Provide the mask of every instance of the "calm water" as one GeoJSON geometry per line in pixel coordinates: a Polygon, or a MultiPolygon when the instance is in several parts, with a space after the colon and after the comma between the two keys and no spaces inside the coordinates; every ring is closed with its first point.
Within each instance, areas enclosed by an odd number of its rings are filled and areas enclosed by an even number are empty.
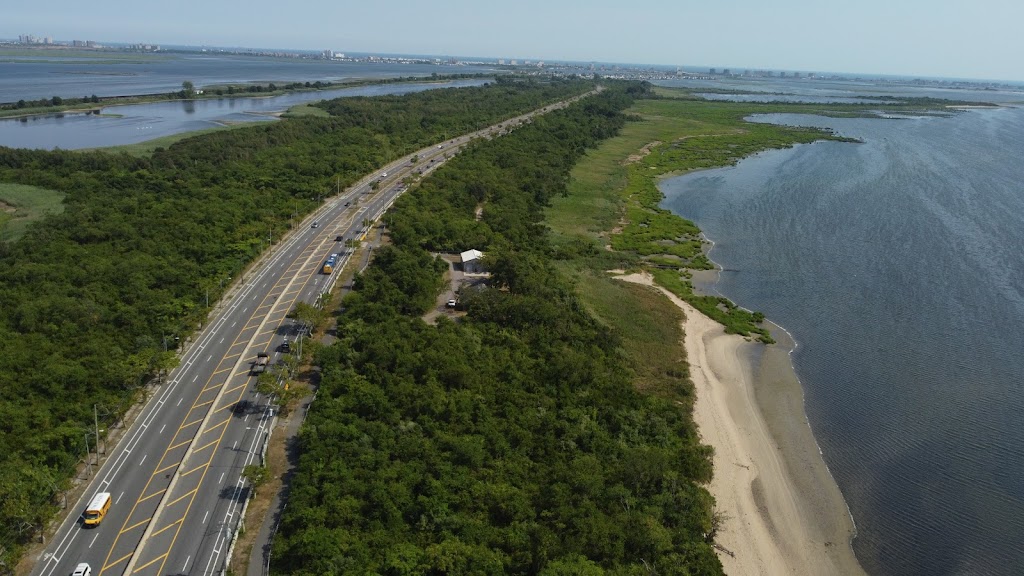
{"type": "Polygon", "coordinates": [[[218,84],[258,82],[337,81],[365,78],[386,78],[487,72],[491,69],[468,66],[447,66],[420,64],[397,64],[289,59],[205,54],[183,54],[146,55],[138,60],[117,61],[67,58],[45,62],[38,62],[42,55],[27,60],[9,59],[0,62],[0,102],[15,102],[20,99],[31,100],[55,96],[78,98],[91,95],[108,96],[165,93],[180,90],[183,80],[193,81],[197,88],[218,84]]]}
{"type": "MultiPolygon", "coordinates": [[[[886,100],[896,97],[928,97],[955,100],[979,101],[998,103],[1024,103],[1024,86],[987,90],[935,86],[931,87],[911,86],[864,80],[835,80],[800,78],[774,79],[752,78],[721,78],[713,80],[685,79],[657,81],[658,85],[689,88],[697,90],[710,88],[765,93],[764,97],[757,95],[729,95],[717,94],[703,95],[708,98],[748,101],[758,101],[785,100],[774,95],[788,95],[787,101],[812,102],[843,102],[847,98],[863,97],[876,97],[886,100]],[[746,96],[743,100],[737,96],[746,96]]],[[[854,100],[864,102],[862,98],[854,100]]]]}
{"type": "Polygon", "coordinates": [[[830,127],[844,135],[862,138],[865,144],[821,143],[759,154],[732,168],[701,172],[665,181],[666,207],[697,222],[716,244],[710,256],[726,270],[716,288],[746,307],[760,310],[792,332],[799,344],[793,359],[806,391],[806,409],[825,458],[846,497],[860,532],[854,549],[870,574],[1024,574],[1024,177],[1024,109],[970,111],[952,118],[844,119],[775,115],[760,120],[830,127]]]}
{"type": "Polygon", "coordinates": [[[194,101],[176,101],[133,105],[105,107],[101,112],[112,116],[69,114],[0,120],[0,145],[19,148],[72,149],[103,147],[135,143],[169,135],[214,127],[225,123],[274,120],[270,113],[283,111],[299,103],[343,97],[410,93],[434,88],[479,85],[487,81],[480,79],[468,79],[442,83],[406,83],[377,85],[313,92],[300,92],[271,97],[206,99],[194,101]]]}

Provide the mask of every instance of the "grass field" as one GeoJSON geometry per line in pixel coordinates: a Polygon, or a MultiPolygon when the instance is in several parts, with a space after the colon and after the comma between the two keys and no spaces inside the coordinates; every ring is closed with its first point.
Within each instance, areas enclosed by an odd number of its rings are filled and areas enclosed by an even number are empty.
{"type": "Polygon", "coordinates": [[[283,114],[283,117],[311,116],[320,117],[329,117],[330,115],[326,110],[310,105],[310,103],[296,105],[290,108],[283,114]]]}
{"type": "Polygon", "coordinates": [[[50,214],[57,214],[63,212],[64,208],[63,202],[64,194],[57,191],[30,186],[16,184],[0,183],[0,241],[8,242],[17,240],[24,234],[28,226],[50,214]]]}
{"type": "Polygon", "coordinates": [[[162,137],[138,143],[85,150],[101,150],[113,153],[125,153],[138,157],[150,157],[157,148],[166,148],[177,142],[194,136],[224,130],[229,130],[249,127],[258,124],[263,124],[265,121],[256,121],[215,127],[202,130],[186,132],[162,137]]]}
{"type": "Polygon", "coordinates": [[[562,264],[564,270],[576,279],[579,293],[586,306],[623,338],[623,347],[634,357],[644,360],[637,370],[637,386],[671,395],[671,385],[688,372],[679,358],[678,311],[667,299],[652,291],[611,280],[603,271],[612,267],[641,268],[654,272],[656,281],[724,325],[729,332],[769,341],[770,337],[760,324],[763,316],[743,310],[726,300],[694,294],[686,270],[712,267],[704,254],[700,231],[694,224],[659,207],[662,196],[656,185],[662,177],[692,170],[730,165],[759,150],[788,147],[796,143],[835,137],[826,132],[745,122],[744,117],[759,112],[780,111],[803,112],[818,111],[818,106],[715,102],[700,100],[678,91],[657,89],[665,99],[637,101],[626,113],[632,118],[616,136],[590,152],[573,169],[567,197],[555,198],[545,215],[555,246],[578,257],[562,264]]]}

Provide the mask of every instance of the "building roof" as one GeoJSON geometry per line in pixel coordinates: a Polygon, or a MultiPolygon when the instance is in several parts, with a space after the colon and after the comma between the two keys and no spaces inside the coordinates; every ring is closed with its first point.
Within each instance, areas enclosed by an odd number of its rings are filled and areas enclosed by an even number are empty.
{"type": "Polygon", "coordinates": [[[475,260],[479,260],[483,255],[483,253],[476,249],[472,249],[461,253],[460,256],[463,263],[469,262],[475,260]]]}

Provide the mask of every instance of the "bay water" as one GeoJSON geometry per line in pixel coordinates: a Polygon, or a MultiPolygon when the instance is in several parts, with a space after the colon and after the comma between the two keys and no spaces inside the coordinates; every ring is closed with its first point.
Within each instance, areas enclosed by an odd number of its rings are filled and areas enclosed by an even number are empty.
{"type": "Polygon", "coordinates": [[[785,327],[798,342],[792,358],[804,388],[807,414],[825,459],[844,494],[858,528],[854,549],[868,573],[882,575],[1024,574],[1024,108],[1006,107],[963,112],[953,116],[894,119],[843,119],[796,115],[760,115],[755,121],[827,127],[864,143],[822,142],[758,154],[733,167],[694,173],[663,181],[664,207],[695,221],[715,244],[709,256],[724,269],[713,289],[785,327]]]}

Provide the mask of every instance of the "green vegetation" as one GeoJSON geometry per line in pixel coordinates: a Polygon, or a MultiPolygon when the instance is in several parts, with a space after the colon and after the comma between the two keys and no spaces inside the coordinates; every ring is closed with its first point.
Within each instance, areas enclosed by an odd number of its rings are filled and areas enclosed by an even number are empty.
{"type": "Polygon", "coordinates": [[[219,131],[238,129],[264,123],[265,121],[248,122],[214,127],[200,130],[169,135],[137,143],[84,150],[79,151],[86,152],[100,151],[112,154],[118,154],[123,153],[135,157],[150,157],[156,152],[183,140],[219,131]]]}
{"type": "Polygon", "coordinates": [[[60,214],[64,209],[63,201],[64,194],[55,190],[33,186],[10,184],[0,182],[0,242],[8,242],[17,240],[23,235],[29,225],[51,214],[60,214]]]}
{"type": "MultiPolygon", "coordinates": [[[[825,114],[831,111],[819,104],[739,103],[698,100],[686,91],[656,88],[655,97],[637,101],[626,113],[630,119],[620,134],[589,153],[573,172],[566,197],[555,198],[547,213],[554,244],[573,254],[591,253],[589,265],[594,270],[643,266],[655,272],[656,281],[727,327],[727,331],[771,342],[760,314],[749,312],[722,298],[694,294],[687,270],[712,269],[698,227],[660,207],[662,196],[656,185],[661,177],[682,172],[731,165],[756,152],[826,139],[850,141],[822,130],[746,122],[745,118],[753,114],[779,112],[825,114]],[[625,266],[609,266],[617,258],[614,253],[625,266]]],[[[842,114],[860,114],[879,109],[879,104],[844,105],[842,114]]],[[[944,107],[944,103],[914,101],[912,106],[944,107]]],[[[906,108],[906,104],[895,104],[892,109],[906,108]]]]}
{"type": "Polygon", "coordinates": [[[142,386],[156,373],[174,367],[176,342],[184,342],[207,315],[205,296],[216,302],[228,277],[238,278],[265,246],[268,235],[279,240],[295,213],[306,214],[339,185],[347,186],[383,164],[433,143],[592,89],[592,83],[580,81],[523,82],[417,93],[388,99],[350,98],[351,118],[302,118],[204,134],[154,151],[152,157],[133,157],[123,153],[50,151],[0,148],[0,182],[43,188],[65,194],[64,210],[28,227],[20,241],[0,244],[0,386],[0,560],[8,564],[55,511],[55,497],[68,486],[92,425],[94,404],[105,429],[142,395],[142,386]],[[472,110],[452,102],[473,101],[472,110]]]}
{"type": "MultiPolygon", "coordinates": [[[[614,299],[635,293],[637,288],[602,285],[593,317],[549,255],[556,252],[543,225],[544,205],[567,191],[568,174],[582,154],[623,127],[622,110],[646,90],[643,84],[613,83],[604,93],[545,116],[503,138],[475,143],[401,198],[387,217],[394,244],[358,280],[338,319],[340,340],[318,354],[323,383],[300,435],[301,457],[274,547],[272,571],[287,574],[691,574],[721,574],[721,566],[706,535],[711,531],[712,499],[700,485],[710,479],[710,450],[700,445],[688,412],[663,397],[639,393],[632,383],[637,377],[656,389],[667,385],[685,394],[688,384],[678,373],[637,373],[631,357],[648,349],[668,359],[666,350],[640,344],[625,351],[610,327],[628,324],[625,314],[652,315],[643,297],[614,312],[614,299]],[[467,312],[457,323],[442,316],[434,327],[419,318],[434,301],[445,266],[431,259],[430,251],[484,248],[491,281],[485,289],[464,291],[459,303],[467,312]],[[486,206],[481,221],[475,219],[475,206],[486,206]]],[[[678,341],[678,314],[657,335],[678,341]]]]}
{"type": "Polygon", "coordinates": [[[310,115],[320,117],[329,117],[330,115],[327,111],[322,108],[314,106],[313,104],[308,103],[294,106],[288,109],[282,117],[293,117],[310,115]]]}
{"type": "Polygon", "coordinates": [[[169,93],[127,96],[99,97],[94,94],[79,98],[56,96],[34,100],[20,100],[8,103],[0,103],[0,118],[9,118],[62,113],[99,113],[100,108],[114,105],[133,104],[183,99],[193,100],[232,97],[271,96],[294,92],[306,92],[355,87],[367,85],[407,82],[440,82],[470,78],[488,78],[482,74],[457,74],[429,78],[417,77],[404,77],[384,79],[362,80],[335,83],[318,81],[312,82],[295,82],[279,84],[273,82],[206,86],[201,94],[195,94],[195,87],[191,81],[183,81],[181,90],[169,93]]]}

